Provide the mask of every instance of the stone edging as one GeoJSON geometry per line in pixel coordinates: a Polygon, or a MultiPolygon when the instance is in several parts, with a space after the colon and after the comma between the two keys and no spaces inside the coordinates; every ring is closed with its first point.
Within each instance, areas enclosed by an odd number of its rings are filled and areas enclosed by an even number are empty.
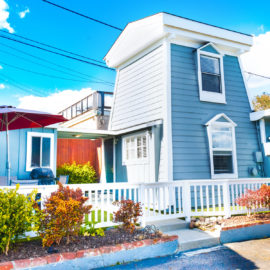
{"type": "Polygon", "coordinates": [[[92,249],[80,250],[76,252],[68,252],[53,254],[42,257],[33,258],[17,260],[0,263],[0,270],[22,269],[26,269],[43,266],[50,264],[54,264],[60,262],[82,258],[89,257],[102,256],[100,255],[107,254],[127,250],[154,245],[177,240],[179,236],[173,235],[175,236],[164,236],[158,239],[147,239],[130,243],[118,244],[114,246],[105,246],[98,248],[92,249]]]}
{"type": "Polygon", "coordinates": [[[226,231],[236,229],[249,227],[259,225],[270,224],[270,220],[266,220],[268,221],[261,221],[250,223],[240,225],[230,226],[223,227],[222,226],[221,231],[226,231]]]}

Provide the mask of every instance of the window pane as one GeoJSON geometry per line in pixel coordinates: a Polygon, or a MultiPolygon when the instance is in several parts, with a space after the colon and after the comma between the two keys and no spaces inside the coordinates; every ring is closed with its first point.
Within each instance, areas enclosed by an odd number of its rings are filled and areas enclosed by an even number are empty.
{"type": "Polygon", "coordinates": [[[41,138],[39,137],[32,137],[32,145],[31,162],[31,167],[40,167],[40,142],[41,138]]]}
{"type": "Polygon", "coordinates": [[[131,138],[130,141],[130,159],[133,160],[135,159],[135,138],[131,138]]]}
{"type": "Polygon", "coordinates": [[[214,171],[215,174],[229,173],[233,173],[233,167],[232,152],[230,151],[214,151],[213,153],[214,171]]]}
{"type": "Polygon", "coordinates": [[[142,158],[142,146],[141,148],[142,144],[141,141],[142,141],[141,137],[137,137],[137,158],[142,158]]]}
{"type": "Polygon", "coordinates": [[[215,150],[215,148],[232,149],[232,134],[231,130],[227,131],[222,131],[212,130],[212,146],[215,150]]]}
{"type": "Polygon", "coordinates": [[[42,141],[42,166],[46,167],[49,166],[50,166],[50,155],[51,139],[49,138],[43,138],[42,141]]]}
{"type": "Polygon", "coordinates": [[[146,136],[143,136],[143,157],[146,158],[147,156],[147,147],[146,136]]]}
{"type": "Polygon", "coordinates": [[[220,65],[219,60],[220,59],[211,57],[203,56],[201,55],[200,59],[201,65],[201,72],[209,73],[214,74],[220,74],[220,65]]]}
{"type": "Polygon", "coordinates": [[[212,92],[221,93],[220,80],[220,76],[218,75],[214,75],[203,73],[202,74],[202,87],[203,91],[207,91],[212,92]]]}

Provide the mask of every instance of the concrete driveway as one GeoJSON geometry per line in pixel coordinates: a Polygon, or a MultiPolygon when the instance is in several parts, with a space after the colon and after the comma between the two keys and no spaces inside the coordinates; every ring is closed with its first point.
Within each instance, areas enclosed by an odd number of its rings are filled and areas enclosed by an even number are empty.
{"type": "Polygon", "coordinates": [[[130,269],[144,269],[159,270],[164,269],[168,270],[181,269],[195,270],[196,269],[201,270],[205,269],[209,270],[216,269],[256,269],[270,269],[270,239],[262,239],[236,243],[232,243],[212,248],[180,253],[172,256],[161,258],[150,259],[134,263],[118,266],[111,267],[105,269],[130,269]]]}

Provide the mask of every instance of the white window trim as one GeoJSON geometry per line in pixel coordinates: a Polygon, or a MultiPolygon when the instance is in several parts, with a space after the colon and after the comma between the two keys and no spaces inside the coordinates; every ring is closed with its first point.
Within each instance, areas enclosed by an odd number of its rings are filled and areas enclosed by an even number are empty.
{"type": "Polygon", "coordinates": [[[220,114],[216,116],[211,120],[206,123],[209,146],[210,163],[211,173],[211,178],[214,179],[224,179],[229,178],[231,179],[238,178],[238,169],[237,160],[236,145],[235,132],[235,128],[237,125],[229,118],[224,114],[220,114]],[[233,173],[231,174],[215,174],[214,171],[213,150],[212,143],[212,136],[211,127],[214,126],[219,126],[217,125],[221,126],[230,127],[232,130],[232,146],[233,166],[233,173]],[[222,117],[223,117],[227,120],[230,122],[217,122],[217,120],[222,117]]]}
{"type": "MultiPolygon", "coordinates": [[[[49,168],[53,170],[54,168],[54,134],[52,133],[31,132],[28,132],[27,135],[27,154],[26,167],[26,171],[32,171],[34,168],[38,168],[36,167],[31,167],[32,151],[32,137],[50,138],[51,139],[50,152],[50,166],[42,167],[45,168],[49,168]]],[[[41,157],[42,155],[42,147],[41,149],[41,157]]]]}
{"type": "MultiPolygon", "coordinates": [[[[149,132],[141,132],[143,133],[138,133],[130,135],[123,136],[122,139],[122,165],[132,165],[141,164],[145,164],[149,163],[149,132]],[[126,140],[129,139],[133,138],[142,137],[142,136],[146,136],[146,146],[147,156],[146,158],[142,158],[140,159],[136,158],[133,160],[126,160],[126,140]]],[[[135,147],[136,151],[135,152],[135,156],[137,156],[137,140],[135,140],[135,147]]]]}
{"type": "Polygon", "coordinates": [[[197,49],[197,67],[199,91],[200,101],[201,101],[226,104],[226,96],[225,91],[224,74],[223,55],[204,51],[202,51],[203,48],[208,46],[211,45],[215,49],[217,50],[215,46],[213,44],[209,43],[205,45],[204,46],[197,49]],[[208,56],[219,59],[220,66],[221,86],[221,93],[216,93],[202,90],[202,81],[201,64],[200,59],[201,55],[208,56]]]}

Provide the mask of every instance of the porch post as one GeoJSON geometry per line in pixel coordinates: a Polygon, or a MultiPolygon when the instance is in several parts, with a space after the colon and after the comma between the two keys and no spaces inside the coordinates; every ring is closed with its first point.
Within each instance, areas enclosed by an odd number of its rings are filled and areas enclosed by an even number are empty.
{"type": "Polygon", "coordinates": [[[10,185],[10,172],[11,168],[10,163],[10,157],[9,138],[8,121],[8,116],[6,113],[6,162],[7,178],[7,185],[10,185]]]}
{"type": "Polygon", "coordinates": [[[104,140],[102,137],[101,141],[102,139],[102,167],[100,179],[100,183],[102,184],[106,184],[106,175],[105,160],[105,151],[104,147],[105,148],[104,140]]]}
{"type": "Polygon", "coordinates": [[[224,206],[224,210],[225,218],[227,218],[231,217],[231,210],[230,197],[229,182],[227,179],[225,182],[224,180],[223,186],[223,190],[224,206]]]}
{"type": "Polygon", "coordinates": [[[185,220],[188,222],[190,222],[191,216],[191,193],[190,184],[188,180],[186,180],[184,181],[183,190],[183,211],[185,215],[185,220]]]}

